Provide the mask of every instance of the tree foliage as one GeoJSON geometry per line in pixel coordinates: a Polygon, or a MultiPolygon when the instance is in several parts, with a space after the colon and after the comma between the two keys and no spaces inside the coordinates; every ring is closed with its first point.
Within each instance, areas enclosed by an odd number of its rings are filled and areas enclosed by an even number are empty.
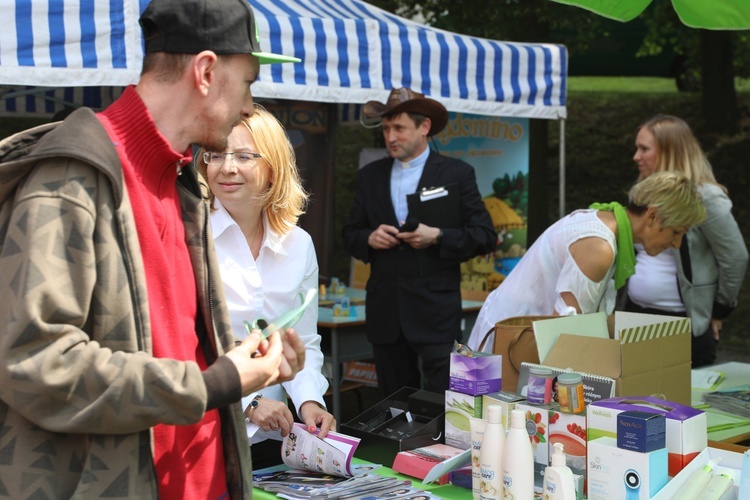
{"type": "Polygon", "coordinates": [[[494,194],[498,198],[504,201],[518,213],[524,215],[528,214],[528,175],[518,171],[512,178],[507,172],[501,177],[496,178],[492,185],[494,194]]]}
{"type": "Polygon", "coordinates": [[[374,5],[403,17],[421,19],[428,25],[449,31],[489,39],[522,42],[551,43],[562,43],[560,39],[554,39],[552,33],[561,30],[575,31],[575,36],[564,41],[565,45],[572,50],[584,47],[602,33],[601,18],[581,9],[576,9],[546,0],[494,0],[487,2],[472,0],[461,2],[453,0],[422,0],[418,2],[407,0],[368,0],[374,5]]]}
{"type": "MultiPolygon", "coordinates": [[[[645,56],[656,55],[668,49],[676,54],[675,65],[671,71],[680,90],[702,90],[706,125],[720,133],[735,133],[739,127],[739,116],[734,89],[734,76],[750,77],[750,31],[724,32],[720,35],[690,28],[681,23],[670,0],[654,0],[641,16],[647,27],[638,55],[645,56]]],[[[523,42],[563,43],[572,51],[584,49],[598,38],[608,35],[600,17],[587,11],[548,0],[505,0],[457,2],[453,0],[370,0],[374,5],[407,18],[421,19],[425,24],[450,31],[490,39],[523,42]]]]}

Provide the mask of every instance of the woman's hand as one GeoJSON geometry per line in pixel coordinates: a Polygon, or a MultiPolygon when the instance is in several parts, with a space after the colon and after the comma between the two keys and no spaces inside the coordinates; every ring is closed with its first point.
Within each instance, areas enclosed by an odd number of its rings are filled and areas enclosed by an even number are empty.
{"type": "Polygon", "coordinates": [[[712,318],[710,324],[714,339],[719,342],[720,337],[720,333],[722,329],[723,325],[722,320],[720,319],[712,318]]]}
{"type": "Polygon", "coordinates": [[[252,406],[249,405],[245,410],[245,416],[252,422],[256,424],[266,432],[279,430],[283,437],[287,436],[291,430],[293,425],[293,417],[291,412],[285,403],[264,397],[256,400],[258,404],[251,412],[252,406]]]}
{"type": "Polygon", "coordinates": [[[333,415],[329,413],[324,409],[315,401],[305,401],[300,407],[300,417],[309,432],[313,433],[319,428],[318,436],[323,438],[327,435],[329,431],[336,431],[336,422],[333,415]]]}

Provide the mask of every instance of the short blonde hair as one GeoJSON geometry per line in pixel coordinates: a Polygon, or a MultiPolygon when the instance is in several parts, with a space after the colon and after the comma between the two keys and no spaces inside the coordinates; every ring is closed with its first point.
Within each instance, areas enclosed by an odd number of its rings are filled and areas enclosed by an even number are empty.
{"type": "Polygon", "coordinates": [[[656,171],[675,171],[681,173],[696,184],[707,183],[717,185],[726,192],[726,187],[718,183],[713,173],[712,168],[701,147],[689,126],[684,120],[674,116],[661,114],[653,117],[641,125],[638,130],[645,128],[651,132],[658,148],[658,155],[656,167],[656,171]]]}
{"type": "Polygon", "coordinates": [[[677,227],[698,225],[705,220],[706,214],[702,199],[694,183],[684,175],[677,172],[657,172],[636,183],[629,191],[629,202],[628,210],[635,213],[643,213],[650,207],[656,208],[656,218],[663,227],[677,227]]]}
{"type": "MultiPolygon", "coordinates": [[[[250,133],[260,154],[269,166],[273,180],[268,190],[259,196],[257,200],[264,210],[272,229],[279,234],[284,234],[297,224],[298,219],[305,211],[309,195],[303,187],[296,162],[296,155],[283,126],[276,117],[262,106],[256,103],[253,115],[241,122],[250,133]]],[[[207,166],[203,160],[203,148],[196,154],[196,167],[202,176],[207,180],[207,166]]],[[[209,189],[209,200],[212,211],[214,196],[209,189]]]]}

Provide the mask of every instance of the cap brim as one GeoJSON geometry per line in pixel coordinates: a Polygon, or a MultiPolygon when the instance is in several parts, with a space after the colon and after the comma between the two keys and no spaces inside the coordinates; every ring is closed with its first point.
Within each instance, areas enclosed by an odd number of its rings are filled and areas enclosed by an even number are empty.
{"type": "Polygon", "coordinates": [[[260,64],[288,63],[297,63],[301,62],[301,59],[295,57],[276,54],[263,52],[252,52],[252,55],[258,58],[260,64]]]}

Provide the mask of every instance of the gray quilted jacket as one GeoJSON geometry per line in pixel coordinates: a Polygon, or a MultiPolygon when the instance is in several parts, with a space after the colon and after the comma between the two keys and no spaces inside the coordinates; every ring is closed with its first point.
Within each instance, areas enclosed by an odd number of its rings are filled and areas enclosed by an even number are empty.
{"type": "MultiPolygon", "coordinates": [[[[92,110],[80,109],[61,124],[44,125],[0,141],[0,329],[0,496],[15,498],[156,498],[158,494],[154,471],[151,427],[158,423],[189,424],[199,421],[212,403],[208,381],[195,363],[153,358],[145,278],[135,225],[116,150],[92,110]]],[[[204,348],[210,364],[234,344],[214,252],[208,251],[207,206],[201,202],[195,176],[185,168],[179,189],[187,242],[195,272],[204,348]]],[[[251,466],[243,416],[238,403],[220,408],[230,495],[234,498],[251,497],[251,466]]]]}

